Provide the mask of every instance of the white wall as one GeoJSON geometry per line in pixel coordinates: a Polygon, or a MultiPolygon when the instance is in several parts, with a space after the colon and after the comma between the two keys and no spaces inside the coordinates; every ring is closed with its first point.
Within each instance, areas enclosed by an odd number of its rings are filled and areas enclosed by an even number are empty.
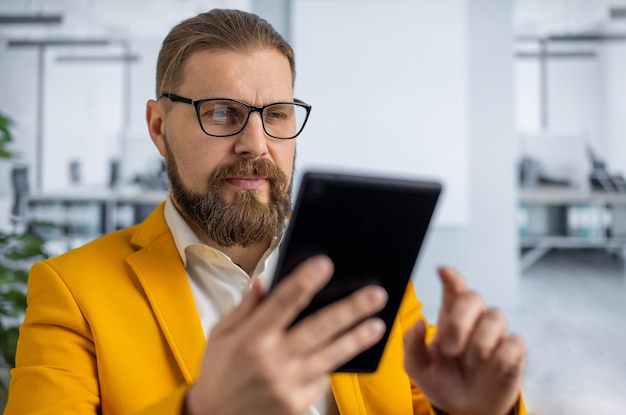
{"type": "Polygon", "coordinates": [[[353,0],[295,0],[293,4],[292,35],[298,66],[296,96],[313,105],[310,119],[298,142],[297,174],[308,168],[325,168],[434,179],[443,183],[443,191],[434,221],[437,226],[462,227],[468,223],[468,180],[467,35],[465,0],[425,1],[399,0],[374,0],[360,1],[357,6],[353,0]]]}
{"type": "Polygon", "coordinates": [[[462,229],[437,229],[431,235],[415,279],[416,289],[429,317],[434,318],[440,305],[440,286],[434,272],[437,266],[446,264],[455,267],[466,276],[469,287],[480,292],[489,306],[498,306],[506,310],[516,307],[516,289],[518,278],[518,263],[515,227],[516,193],[514,159],[517,152],[514,137],[514,128],[512,42],[512,2],[500,0],[466,0],[468,33],[469,143],[469,217],[468,226],[462,229]]]}

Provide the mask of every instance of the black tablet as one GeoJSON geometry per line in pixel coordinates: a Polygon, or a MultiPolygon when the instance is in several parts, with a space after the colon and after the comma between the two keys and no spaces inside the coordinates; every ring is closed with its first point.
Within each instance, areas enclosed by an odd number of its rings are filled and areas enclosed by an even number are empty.
{"type": "Polygon", "coordinates": [[[280,247],[279,257],[270,290],[302,261],[317,254],[324,254],[330,257],[334,264],[334,274],[330,281],[313,299],[310,305],[299,315],[294,324],[302,318],[366,285],[377,284],[385,288],[388,294],[388,304],[378,315],[386,324],[387,330],[381,341],[337,369],[336,372],[374,372],[377,368],[393,323],[411,275],[442,189],[441,183],[432,181],[315,171],[310,171],[303,174],[291,219],[280,247]]]}

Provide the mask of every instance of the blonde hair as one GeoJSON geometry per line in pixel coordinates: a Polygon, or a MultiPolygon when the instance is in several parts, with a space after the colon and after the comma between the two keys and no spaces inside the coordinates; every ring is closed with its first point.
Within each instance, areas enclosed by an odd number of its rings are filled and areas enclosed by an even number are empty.
{"type": "Polygon", "coordinates": [[[185,20],[174,27],[165,38],[158,56],[156,76],[156,94],[173,91],[183,83],[182,71],[189,57],[200,51],[227,51],[247,53],[261,49],[271,49],[279,51],[289,60],[292,76],[292,84],[295,80],[295,61],[293,49],[279,33],[265,20],[254,14],[236,10],[214,9],[210,11],[185,20]]]}

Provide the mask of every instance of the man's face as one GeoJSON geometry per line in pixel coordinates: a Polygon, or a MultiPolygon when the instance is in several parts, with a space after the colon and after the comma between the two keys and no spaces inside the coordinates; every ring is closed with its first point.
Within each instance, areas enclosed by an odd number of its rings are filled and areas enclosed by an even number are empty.
{"type": "MultiPolygon", "coordinates": [[[[269,241],[277,233],[289,210],[291,185],[295,152],[295,140],[281,140],[269,137],[264,132],[259,114],[252,113],[243,131],[235,136],[218,138],[206,135],[200,128],[193,105],[171,102],[163,98],[157,102],[148,103],[148,120],[153,140],[166,161],[172,189],[172,197],[177,207],[195,227],[221,246],[248,246],[269,241]]],[[[184,82],[178,90],[169,92],[193,99],[216,98],[231,98],[257,106],[284,101],[292,101],[292,79],[288,60],[279,52],[271,50],[260,50],[247,54],[228,52],[200,52],[190,57],[184,68],[184,82]]]]}

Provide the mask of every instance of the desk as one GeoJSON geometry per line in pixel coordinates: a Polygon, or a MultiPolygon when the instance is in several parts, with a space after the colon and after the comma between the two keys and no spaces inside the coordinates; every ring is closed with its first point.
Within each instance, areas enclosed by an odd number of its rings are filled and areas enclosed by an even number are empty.
{"type": "Polygon", "coordinates": [[[75,221],[80,224],[78,232],[93,234],[95,236],[113,231],[119,228],[120,208],[126,206],[133,210],[130,219],[127,211],[124,227],[141,221],[145,215],[146,210],[151,210],[167,197],[167,191],[159,190],[145,191],[135,187],[131,188],[85,187],[77,187],[32,193],[28,197],[29,219],[56,223],[65,229],[68,234],[77,231],[70,224],[75,221]]]}
{"type": "Polygon", "coordinates": [[[594,248],[615,251],[623,251],[626,246],[626,193],[593,192],[570,188],[550,187],[540,187],[533,189],[521,189],[519,195],[519,222],[520,248],[526,249],[521,258],[521,266],[524,270],[537,261],[553,248],[567,249],[572,248],[594,248]]]}

